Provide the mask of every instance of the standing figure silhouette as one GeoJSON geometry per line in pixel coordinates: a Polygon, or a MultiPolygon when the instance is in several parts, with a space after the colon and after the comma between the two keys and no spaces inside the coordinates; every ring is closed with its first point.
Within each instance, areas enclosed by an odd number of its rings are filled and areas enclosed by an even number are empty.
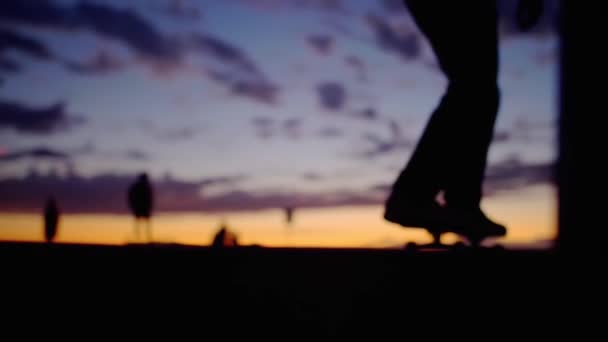
{"type": "Polygon", "coordinates": [[[152,239],[152,236],[150,219],[153,207],[153,190],[146,173],[142,173],[138,177],[135,183],[130,186],[128,192],[128,202],[131,210],[135,218],[135,227],[134,225],[136,239],[139,240],[139,228],[140,222],[145,223],[146,235],[149,243],[152,239]]]}
{"type": "Polygon", "coordinates": [[[59,222],[60,212],[55,200],[53,197],[49,197],[46,202],[44,212],[44,224],[45,228],[44,233],[46,242],[53,242],[56,236],[59,222]]]}
{"type": "MultiPolygon", "coordinates": [[[[498,54],[497,1],[487,0],[449,1],[441,0],[405,0],[406,5],[420,30],[426,37],[435,54],[440,68],[447,79],[447,89],[430,118],[412,156],[393,185],[391,193],[387,199],[384,216],[389,221],[407,227],[427,228],[436,238],[443,232],[453,232],[473,240],[506,235],[506,228],[488,218],[480,208],[487,155],[492,138],[499,105],[500,93],[497,82],[499,61],[498,54]],[[443,193],[444,202],[440,205],[436,199],[439,193],[443,193]]],[[[537,21],[542,11],[542,0],[523,0],[519,2],[518,17],[519,28],[528,29],[537,21]]]]}

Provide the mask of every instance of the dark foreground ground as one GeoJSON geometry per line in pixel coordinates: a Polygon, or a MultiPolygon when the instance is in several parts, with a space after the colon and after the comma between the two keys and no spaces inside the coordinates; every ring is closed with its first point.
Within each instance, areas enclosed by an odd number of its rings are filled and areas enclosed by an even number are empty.
{"type": "Polygon", "coordinates": [[[68,312],[86,315],[107,306],[111,312],[106,319],[125,313],[194,317],[204,331],[216,329],[231,334],[256,333],[263,336],[270,333],[298,334],[299,338],[376,336],[386,332],[400,332],[414,324],[406,317],[413,316],[429,321],[464,319],[472,326],[479,325],[480,317],[504,328],[516,322],[537,322],[551,315],[561,315],[568,300],[590,294],[593,276],[602,273],[591,259],[581,263],[552,251],[525,251],[473,250],[411,253],[399,250],[347,249],[283,249],[252,247],[225,249],[171,245],[96,246],[90,245],[54,245],[0,242],[4,296],[19,301],[28,298],[39,300],[76,301],[77,310],[72,307],[68,312]],[[496,310],[508,316],[509,322],[496,317],[496,310]]]}

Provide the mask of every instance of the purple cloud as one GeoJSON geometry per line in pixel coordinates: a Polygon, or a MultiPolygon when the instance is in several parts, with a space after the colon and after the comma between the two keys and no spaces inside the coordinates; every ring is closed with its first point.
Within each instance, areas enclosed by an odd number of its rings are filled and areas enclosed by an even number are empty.
{"type": "Polygon", "coordinates": [[[339,138],[340,137],[344,136],[344,132],[340,128],[332,126],[328,126],[323,128],[319,130],[317,135],[322,138],[331,139],[339,138]]]}
{"type": "Polygon", "coordinates": [[[553,162],[532,163],[521,161],[519,158],[515,157],[489,166],[486,175],[484,190],[485,195],[493,195],[504,191],[517,189],[535,185],[548,184],[554,184],[554,168],[555,166],[553,162]]]}
{"type": "Polygon", "coordinates": [[[357,80],[361,81],[362,82],[366,82],[368,79],[367,72],[367,68],[365,62],[357,56],[354,56],[350,55],[352,56],[347,56],[345,59],[345,63],[351,68],[352,68],[355,73],[357,80]]]}
{"type": "Polygon", "coordinates": [[[84,122],[83,117],[74,116],[67,114],[63,103],[59,103],[43,108],[31,108],[15,102],[0,101],[0,128],[11,128],[19,132],[29,134],[49,134],[69,129],[84,122]]]}
{"type": "Polygon", "coordinates": [[[40,59],[51,59],[52,55],[46,46],[38,40],[17,32],[5,29],[0,29],[0,54],[11,49],[19,51],[40,59]]]}
{"type": "Polygon", "coordinates": [[[106,51],[100,50],[91,59],[83,62],[66,62],[66,68],[73,72],[83,74],[90,74],[107,73],[115,71],[120,71],[126,67],[126,63],[106,51]]]}
{"type": "Polygon", "coordinates": [[[385,155],[393,153],[400,150],[412,148],[414,144],[412,141],[404,136],[398,123],[394,120],[388,121],[390,133],[389,138],[383,138],[373,133],[366,133],[363,138],[372,146],[365,151],[359,154],[363,159],[373,159],[385,155]]]}
{"type": "Polygon", "coordinates": [[[347,93],[345,87],[341,83],[335,82],[327,82],[317,85],[317,91],[321,106],[327,110],[332,111],[337,111],[341,110],[344,106],[346,102],[347,98],[347,93]]]}
{"type": "Polygon", "coordinates": [[[168,0],[167,3],[160,6],[155,7],[154,9],[161,13],[173,18],[181,20],[185,19],[188,20],[200,20],[202,17],[202,12],[198,7],[186,4],[183,0],[168,0]]]}
{"type": "Polygon", "coordinates": [[[373,121],[378,120],[380,116],[378,112],[373,108],[366,108],[366,109],[359,111],[351,113],[351,117],[358,119],[369,121],[373,121]]]}
{"type": "Polygon", "coordinates": [[[368,14],[366,19],[368,24],[375,34],[376,44],[385,51],[398,54],[403,60],[408,61],[415,59],[420,55],[421,49],[420,36],[415,32],[400,32],[393,28],[384,18],[374,14],[368,14]]]}
{"type": "Polygon", "coordinates": [[[27,158],[36,159],[44,159],[53,160],[68,161],[70,157],[67,153],[45,147],[38,147],[9,153],[1,154],[0,157],[0,162],[10,162],[19,160],[27,158]]]}
{"type": "Polygon", "coordinates": [[[37,27],[69,30],[78,29],[88,29],[102,36],[120,41],[132,48],[139,56],[153,60],[157,62],[175,64],[179,58],[179,51],[177,42],[162,35],[157,29],[131,9],[118,9],[103,5],[86,2],[80,2],[71,7],[61,7],[48,1],[41,2],[37,1],[24,0],[24,1],[7,1],[0,3],[0,18],[9,22],[28,24],[37,27]]]}
{"type": "Polygon", "coordinates": [[[22,68],[19,63],[7,57],[0,57],[0,71],[16,73],[22,70],[22,68]]]}
{"type": "MultiPolygon", "coordinates": [[[[42,175],[35,173],[31,174],[24,178],[9,178],[0,180],[0,211],[39,212],[44,197],[52,194],[58,199],[63,211],[69,213],[128,213],[127,196],[128,186],[137,178],[136,174],[117,175],[107,174],[85,178],[72,172],[63,178],[55,175],[42,175]]],[[[205,210],[206,200],[202,194],[206,187],[217,186],[233,186],[245,178],[241,176],[236,176],[207,178],[196,181],[185,181],[175,180],[169,176],[152,182],[155,192],[156,210],[161,211],[182,211],[205,210]]]]}
{"type": "Polygon", "coordinates": [[[310,35],[307,40],[308,44],[317,52],[321,55],[326,55],[330,54],[334,44],[333,38],[329,36],[325,35],[310,35]]]}
{"type": "Polygon", "coordinates": [[[215,67],[207,69],[207,74],[211,79],[228,87],[233,94],[247,97],[268,104],[272,104],[276,103],[279,90],[279,87],[268,79],[261,70],[246,53],[237,47],[225,41],[218,38],[199,34],[195,34],[190,37],[185,45],[186,47],[200,52],[205,56],[211,57],[215,67]]]}

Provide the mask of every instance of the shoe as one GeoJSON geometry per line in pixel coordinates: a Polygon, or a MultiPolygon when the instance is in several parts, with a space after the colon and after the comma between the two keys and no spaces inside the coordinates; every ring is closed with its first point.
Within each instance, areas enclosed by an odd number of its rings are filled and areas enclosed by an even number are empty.
{"type": "Polygon", "coordinates": [[[450,226],[450,220],[445,217],[443,208],[437,203],[432,201],[428,203],[416,203],[410,200],[396,200],[392,198],[387,201],[385,209],[384,218],[388,221],[406,227],[424,228],[430,231],[438,231],[450,226]]]}
{"type": "Polygon", "coordinates": [[[479,241],[489,237],[500,237],[506,235],[507,230],[505,226],[489,219],[480,208],[466,209],[455,208],[447,206],[443,208],[446,211],[445,216],[449,217],[451,221],[451,226],[450,231],[467,238],[472,241],[479,241]]]}

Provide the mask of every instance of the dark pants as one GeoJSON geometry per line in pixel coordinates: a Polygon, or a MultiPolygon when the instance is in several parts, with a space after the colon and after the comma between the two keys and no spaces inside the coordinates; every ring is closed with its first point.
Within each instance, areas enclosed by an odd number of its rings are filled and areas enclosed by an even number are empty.
{"type": "Polygon", "coordinates": [[[498,48],[496,2],[491,0],[471,0],[461,1],[439,0],[406,0],[406,4],[418,26],[428,40],[434,51],[441,69],[449,81],[447,89],[438,106],[434,111],[410,160],[394,184],[392,196],[398,199],[412,199],[418,202],[434,200],[439,191],[443,190],[447,204],[454,207],[478,207],[481,201],[483,181],[488,151],[492,138],[499,102],[499,92],[497,84],[498,64],[498,48]]]}

